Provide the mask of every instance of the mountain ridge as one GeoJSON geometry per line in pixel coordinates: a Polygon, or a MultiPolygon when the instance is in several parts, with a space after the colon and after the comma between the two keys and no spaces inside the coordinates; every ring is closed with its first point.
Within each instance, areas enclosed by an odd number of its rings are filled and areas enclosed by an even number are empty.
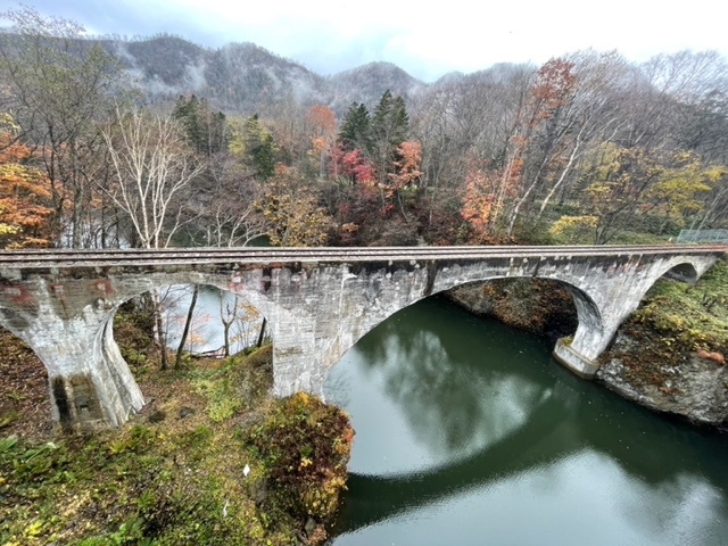
{"type": "Polygon", "coordinates": [[[395,64],[383,61],[372,62],[327,76],[321,75],[295,61],[279,55],[251,42],[232,42],[217,48],[204,47],[179,36],[164,34],[147,38],[128,40],[117,38],[87,38],[88,43],[101,43],[106,51],[121,61],[126,72],[148,97],[150,103],[160,103],[175,99],[180,95],[198,94],[208,99],[214,107],[230,113],[249,115],[270,108],[272,104],[295,100],[303,105],[325,104],[341,115],[354,101],[373,108],[386,89],[408,101],[433,85],[419,80],[395,64]]]}

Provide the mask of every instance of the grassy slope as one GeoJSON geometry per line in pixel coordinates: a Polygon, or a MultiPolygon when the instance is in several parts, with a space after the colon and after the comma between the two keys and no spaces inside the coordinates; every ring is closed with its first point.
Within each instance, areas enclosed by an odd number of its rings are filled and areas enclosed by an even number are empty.
{"type": "Polygon", "coordinates": [[[646,302],[631,320],[645,324],[662,334],[666,343],[676,342],[691,350],[703,349],[724,352],[728,351],[728,263],[720,262],[708,271],[696,284],[692,285],[666,280],[659,281],[647,295],[646,302]]]}
{"type": "Polygon", "coordinates": [[[90,437],[63,437],[44,443],[11,436],[0,440],[0,545],[78,544],[84,546],[131,544],[278,545],[320,541],[325,537],[323,504],[332,507],[343,483],[352,435],[345,415],[310,398],[276,401],[265,398],[271,383],[270,346],[250,355],[219,361],[199,361],[179,371],[160,373],[152,362],[140,363],[135,371],[148,402],[143,413],[125,427],[90,437]],[[295,476],[305,478],[281,492],[272,477],[279,480],[289,475],[276,464],[284,455],[288,465],[297,460],[303,468],[293,468],[295,476]],[[305,421],[328,428],[329,436],[306,436],[300,432],[305,421]],[[307,448],[304,453],[284,441],[291,436],[307,448]],[[306,501],[319,501],[308,514],[306,501]],[[293,506],[289,501],[298,494],[303,500],[293,506]],[[251,474],[243,475],[247,464],[251,474]],[[279,448],[272,452],[266,445],[279,448]]]}

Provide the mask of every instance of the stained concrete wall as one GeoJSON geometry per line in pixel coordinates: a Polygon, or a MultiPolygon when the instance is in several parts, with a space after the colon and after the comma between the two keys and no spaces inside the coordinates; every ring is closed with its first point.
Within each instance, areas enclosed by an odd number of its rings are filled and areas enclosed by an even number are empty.
{"type": "Polygon", "coordinates": [[[564,283],[574,297],[580,324],[569,346],[557,345],[556,357],[583,376],[593,375],[595,358],[606,348],[621,322],[636,309],[645,293],[659,277],[672,270],[682,277],[698,277],[718,259],[714,256],[644,256],[638,255],[594,258],[568,255],[555,258],[492,258],[481,260],[454,260],[306,265],[285,264],[238,269],[235,265],[221,266],[120,268],[101,271],[79,268],[73,271],[39,272],[0,271],[0,323],[26,341],[46,365],[50,379],[54,416],[65,428],[79,430],[119,425],[144,405],[144,399],[113,338],[113,315],[120,304],[132,297],[173,284],[204,283],[238,294],[261,311],[270,325],[274,346],[274,393],[280,397],[302,390],[321,396],[328,372],[364,334],[393,314],[423,298],[466,283],[501,278],[527,277],[552,279],[564,283]]]}

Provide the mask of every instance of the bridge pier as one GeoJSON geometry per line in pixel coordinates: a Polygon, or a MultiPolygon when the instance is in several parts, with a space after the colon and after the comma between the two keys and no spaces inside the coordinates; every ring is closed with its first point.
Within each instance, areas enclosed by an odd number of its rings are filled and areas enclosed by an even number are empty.
{"type": "Polygon", "coordinates": [[[1,306],[0,323],[27,343],[44,364],[48,373],[52,416],[65,432],[86,432],[122,425],[130,415],[144,406],[143,396],[113,337],[113,319],[116,306],[100,298],[93,306],[86,306],[81,313],[68,316],[69,306],[64,306],[63,301],[69,295],[66,289],[61,299],[58,288],[53,289],[40,280],[31,293],[20,289],[5,290],[0,299],[9,294],[21,304],[11,311],[7,306],[1,306]]]}
{"type": "Polygon", "coordinates": [[[113,337],[113,315],[100,320],[96,317],[88,317],[83,321],[73,321],[50,326],[42,332],[36,330],[28,335],[28,343],[43,361],[49,372],[53,419],[58,422],[65,432],[85,432],[118,426],[126,422],[130,414],[140,410],[146,402],[113,337]]]}
{"type": "Polygon", "coordinates": [[[588,358],[572,347],[571,340],[565,338],[561,338],[557,340],[553,353],[553,357],[562,365],[580,377],[592,380],[599,368],[599,364],[594,360],[588,358]]]}

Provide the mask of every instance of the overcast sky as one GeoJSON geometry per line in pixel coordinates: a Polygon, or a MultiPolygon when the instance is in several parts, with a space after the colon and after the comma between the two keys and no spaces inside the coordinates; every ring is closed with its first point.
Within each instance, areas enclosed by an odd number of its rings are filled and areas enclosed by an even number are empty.
{"type": "MultiPolygon", "coordinates": [[[[291,59],[320,74],[328,75],[373,61],[387,61],[397,64],[415,77],[429,82],[450,71],[470,72],[486,68],[498,62],[529,62],[540,64],[552,57],[590,47],[602,51],[617,49],[631,61],[642,61],[658,53],[670,53],[685,49],[696,51],[713,49],[728,57],[728,38],[725,31],[727,9],[720,0],[661,1],[651,0],[612,0],[597,2],[581,0],[507,0],[489,1],[441,0],[432,2],[401,0],[27,0],[26,4],[47,15],[54,15],[82,23],[90,34],[118,34],[130,37],[166,32],[175,34],[209,47],[218,47],[230,42],[253,42],[277,54],[291,59]]],[[[16,2],[0,0],[2,11],[19,6],[16,2]]]]}

